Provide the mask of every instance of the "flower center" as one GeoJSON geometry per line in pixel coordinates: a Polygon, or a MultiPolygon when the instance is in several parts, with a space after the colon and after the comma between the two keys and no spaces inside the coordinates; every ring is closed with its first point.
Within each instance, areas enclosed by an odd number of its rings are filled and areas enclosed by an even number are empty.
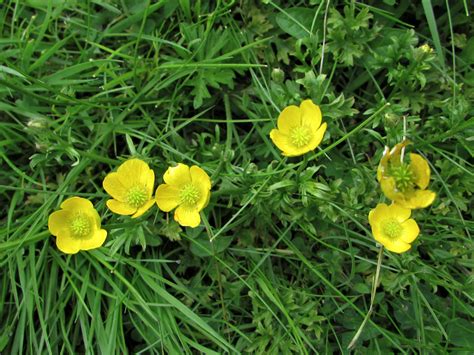
{"type": "Polygon", "coordinates": [[[402,192],[406,192],[408,190],[413,187],[414,181],[414,175],[408,164],[402,163],[400,166],[392,167],[390,173],[390,174],[395,180],[397,189],[402,192]]]}
{"type": "Polygon", "coordinates": [[[399,222],[395,219],[392,218],[387,220],[383,222],[382,228],[382,232],[389,238],[394,239],[400,236],[402,232],[403,229],[400,222],[399,222]]]}
{"type": "Polygon", "coordinates": [[[309,129],[305,126],[298,126],[293,128],[290,134],[290,140],[292,144],[298,148],[300,148],[308,144],[312,137],[312,135],[309,129]]]}
{"type": "Polygon", "coordinates": [[[76,238],[81,238],[85,237],[91,233],[91,222],[89,218],[85,215],[81,213],[79,213],[74,216],[71,222],[71,232],[73,237],[76,238]]]}
{"type": "Polygon", "coordinates": [[[128,193],[126,197],[126,202],[132,207],[137,208],[141,207],[146,203],[148,199],[147,192],[146,188],[142,185],[136,185],[129,189],[128,193]]]}
{"type": "Polygon", "coordinates": [[[183,204],[190,205],[194,205],[199,200],[200,196],[199,190],[191,183],[189,183],[184,186],[180,192],[180,202],[183,204]]]}

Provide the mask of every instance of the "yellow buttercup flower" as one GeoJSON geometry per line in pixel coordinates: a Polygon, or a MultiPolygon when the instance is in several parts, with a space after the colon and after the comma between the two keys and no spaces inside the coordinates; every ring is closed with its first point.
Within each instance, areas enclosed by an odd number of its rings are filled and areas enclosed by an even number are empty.
{"type": "Polygon", "coordinates": [[[201,221],[199,212],[208,205],[210,197],[211,182],[209,177],[204,170],[197,166],[189,166],[180,163],[177,166],[168,168],[163,177],[165,183],[158,186],[155,197],[158,207],[165,212],[169,212],[176,208],[174,214],[174,218],[181,226],[197,227],[201,221]]]}
{"type": "Polygon", "coordinates": [[[153,206],[154,200],[152,196],[154,185],[154,171],[150,169],[147,163],[139,159],[130,159],[121,164],[117,171],[108,174],[103,181],[103,187],[109,195],[114,198],[107,201],[107,206],[113,212],[122,215],[132,215],[132,218],[136,218],[144,214],[147,210],[153,206]]]}
{"type": "Polygon", "coordinates": [[[270,133],[270,137],[275,145],[281,150],[283,155],[290,157],[299,156],[315,149],[319,145],[322,140],[327,127],[325,122],[321,124],[322,120],[322,116],[320,108],[309,99],[303,101],[299,107],[292,105],[285,108],[278,117],[277,125],[279,129],[273,129],[270,133]]]}
{"type": "Polygon", "coordinates": [[[374,238],[387,249],[390,251],[398,253],[403,253],[411,248],[411,243],[416,239],[419,234],[419,228],[415,220],[410,218],[411,210],[395,204],[388,206],[382,203],[377,205],[376,208],[371,210],[369,214],[369,220],[374,238]]]}
{"type": "Polygon", "coordinates": [[[412,153],[409,154],[410,163],[400,161],[402,148],[406,147],[410,142],[406,140],[396,145],[391,151],[387,146],[377,170],[377,177],[384,195],[401,206],[409,209],[424,208],[428,206],[434,201],[436,194],[427,189],[430,179],[430,169],[427,161],[420,155],[412,153]]]}
{"type": "Polygon", "coordinates": [[[78,197],[73,197],[64,201],[61,205],[61,210],[53,212],[49,217],[48,222],[48,228],[51,234],[56,236],[56,244],[59,250],[68,254],[74,254],[81,250],[88,250],[98,248],[103,245],[107,235],[107,231],[101,228],[101,220],[97,212],[90,201],[86,199],[78,197]]]}

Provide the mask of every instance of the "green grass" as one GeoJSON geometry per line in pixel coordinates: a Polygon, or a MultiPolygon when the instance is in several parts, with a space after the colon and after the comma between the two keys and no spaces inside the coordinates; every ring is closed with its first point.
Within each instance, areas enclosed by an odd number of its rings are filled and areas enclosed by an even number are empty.
{"type": "Polygon", "coordinates": [[[0,354],[102,353],[203,353],[310,354],[349,353],[347,347],[368,310],[378,251],[366,215],[378,202],[386,202],[374,175],[385,145],[394,146],[403,136],[402,116],[407,120],[407,137],[414,143],[412,149],[428,157],[431,169],[430,188],[438,194],[431,207],[413,212],[422,232],[409,252],[399,255],[385,250],[374,310],[355,347],[355,353],[468,354],[474,352],[474,307],[472,193],[474,185],[473,159],[474,33],[468,2],[423,1],[423,7],[406,0],[361,3],[313,1],[230,1],[0,0],[0,354]],[[138,220],[114,215],[107,208],[102,179],[132,155],[147,161],[155,172],[159,184],[167,167],[179,162],[200,165],[212,178],[211,204],[202,212],[203,222],[197,229],[181,228],[156,206],[138,220]],[[103,248],[68,256],[59,251],[47,227],[48,216],[71,195],[91,199],[109,235],[103,248]],[[329,129],[319,149],[303,157],[286,159],[268,137],[282,108],[308,98],[320,105],[329,129]],[[435,50],[429,54],[419,49],[425,43],[435,50]]]}

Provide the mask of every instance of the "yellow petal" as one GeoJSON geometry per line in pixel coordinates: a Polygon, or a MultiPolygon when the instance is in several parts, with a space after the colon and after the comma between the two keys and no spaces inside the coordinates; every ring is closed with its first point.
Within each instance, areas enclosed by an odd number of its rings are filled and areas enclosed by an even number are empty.
{"type": "Polygon", "coordinates": [[[386,204],[382,203],[381,204],[377,204],[376,208],[371,210],[369,213],[369,222],[372,228],[379,226],[381,222],[385,219],[386,219],[386,216],[389,212],[389,208],[386,204]]]}
{"type": "Polygon", "coordinates": [[[145,186],[148,180],[148,171],[150,170],[148,164],[142,160],[134,158],[126,161],[120,165],[117,171],[119,179],[125,187],[132,185],[140,184],[143,186],[145,186]]]}
{"type": "Polygon", "coordinates": [[[155,199],[159,209],[165,212],[169,212],[178,206],[180,199],[180,190],[176,187],[166,184],[160,184],[156,190],[155,199]]]}
{"type": "Polygon", "coordinates": [[[324,136],[324,134],[327,128],[327,124],[325,121],[316,131],[313,136],[311,140],[308,144],[308,151],[311,151],[317,148],[321,142],[324,136]]]}
{"type": "Polygon", "coordinates": [[[383,238],[382,240],[378,240],[386,249],[392,252],[398,253],[402,253],[408,251],[411,247],[410,243],[406,243],[401,240],[394,240],[387,238],[383,238]]]}
{"type": "Polygon", "coordinates": [[[410,243],[411,243],[416,239],[419,234],[420,231],[418,226],[415,220],[414,219],[410,219],[402,223],[403,232],[400,238],[403,242],[410,243]]]}
{"type": "Polygon", "coordinates": [[[385,146],[382,158],[381,159],[377,169],[377,179],[380,183],[383,177],[387,176],[388,170],[388,162],[390,158],[390,148],[386,146],[385,146]]]}
{"type": "Polygon", "coordinates": [[[55,236],[57,236],[63,232],[64,231],[69,229],[69,222],[71,215],[72,214],[68,211],[64,210],[54,211],[49,217],[48,222],[48,228],[51,234],[55,236]]]}
{"type": "Polygon", "coordinates": [[[113,172],[107,175],[104,179],[102,185],[106,192],[110,195],[115,199],[121,201],[126,201],[127,191],[131,184],[124,185],[119,177],[119,173],[113,172]]]}
{"type": "Polygon", "coordinates": [[[145,174],[146,179],[145,188],[147,189],[148,197],[152,198],[151,197],[153,193],[155,177],[155,174],[153,170],[149,169],[145,174]]]}
{"type": "Polygon", "coordinates": [[[300,104],[301,114],[301,124],[310,128],[312,132],[316,131],[321,125],[322,117],[321,111],[319,106],[314,104],[311,100],[305,100],[300,104]]]}
{"type": "Polygon", "coordinates": [[[191,178],[189,170],[189,166],[178,162],[177,166],[168,168],[163,177],[165,183],[179,188],[191,182],[191,178]]]}
{"type": "Polygon", "coordinates": [[[411,209],[424,208],[432,204],[436,196],[437,195],[433,192],[429,190],[416,190],[403,202],[402,206],[406,207],[411,209]]]}
{"type": "Polygon", "coordinates": [[[277,125],[278,129],[284,134],[288,134],[293,127],[301,125],[301,113],[300,108],[294,105],[290,105],[283,110],[280,114],[277,121],[277,125]]]}
{"type": "Polygon", "coordinates": [[[381,189],[384,195],[389,199],[393,201],[400,202],[400,204],[404,207],[403,203],[404,199],[404,195],[400,192],[397,191],[395,179],[391,177],[382,178],[380,182],[381,189]]]}
{"type": "Polygon", "coordinates": [[[76,211],[93,209],[94,208],[91,202],[88,200],[84,198],[78,197],[72,197],[62,202],[62,203],[60,207],[65,210],[72,210],[76,211]]]}
{"type": "Polygon", "coordinates": [[[306,153],[311,150],[307,146],[301,147],[303,148],[298,148],[294,146],[289,142],[289,138],[287,135],[283,134],[278,130],[275,129],[270,132],[270,137],[275,145],[281,150],[284,156],[292,157],[301,155],[306,153]]]}
{"type": "Polygon", "coordinates": [[[414,175],[416,185],[423,190],[427,188],[430,180],[430,169],[427,161],[421,156],[417,154],[411,153],[410,156],[410,166],[411,170],[414,175]]]}
{"type": "Polygon", "coordinates": [[[80,250],[81,242],[79,239],[73,238],[67,233],[61,233],[57,236],[56,240],[56,244],[58,249],[64,253],[69,254],[74,254],[78,252],[80,250]]]}
{"type": "Polygon", "coordinates": [[[174,214],[174,219],[182,226],[188,226],[193,228],[197,227],[200,223],[200,217],[199,212],[195,209],[190,209],[185,207],[181,205],[176,210],[174,214]]]}
{"type": "Polygon", "coordinates": [[[132,207],[127,204],[123,202],[112,199],[108,199],[106,203],[108,208],[113,212],[122,215],[129,215],[134,214],[137,210],[137,208],[132,207]]]}
{"type": "Polygon", "coordinates": [[[103,229],[99,229],[90,237],[92,238],[85,239],[81,239],[80,242],[80,249],[83,250],[88,250],[95,249],[101,247],[104,243],[107,236],[107,231],[103,229]]]}
{"type": "Polygon", "coordinates": [[[392,203],[388,208],[386,217],[388,218],[392,218],[396,220],[401,223],[405,221],[410,218],[411,212],[411,210],[400,205],[396,203],[392,203]]]}
{"type": "Polygon", "coordinates": [[[207,173],[201,168],[195,165],[190,168],[190,170],[191,180],[195,186],[199,186],[203,188],[204,189],[210,190],[211,186],[211,181],[207,173]]]}
{"type": "Polygon", "coordinates": [[[151,199],[145,203],[142,207],[138,208],[135,214],[131,216],[133,217],[131,218],[136,218],[141,216],[142,215],[154,205],[155,201],[155,199],[151,199]]]}

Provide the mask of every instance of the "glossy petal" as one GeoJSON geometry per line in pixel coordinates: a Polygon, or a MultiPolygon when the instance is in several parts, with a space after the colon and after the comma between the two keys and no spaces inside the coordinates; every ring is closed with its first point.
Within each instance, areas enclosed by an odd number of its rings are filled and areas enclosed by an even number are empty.
{"type": "Polygon", "coordinates": [[[191,180],[195,186],[199,186],[203,188],[204,189],[210,190],[211,186],[211,181],[207,173],[201,168],[197,166],[192,166],[190,169],[191,180]]]}
{"type": "MultiPolygon", "coordinates": [[[[381,189],[384,195],[389,199],[393,201],[399,202],[404,200],[404,196],[402,193],[397,191],[395,179],[391,177],[382,178],[380,182],[381,189]]],[[[404,207],[405,207],[403,203],[399,203],[404,207]]]]}
{"type": "Polygon", "coordinates": [[[155,174],[153,170],[149,169],[145,174],[146,179],[145,188],[147,189],[148,197],[151,198],[154,188],[155,174]]]}
{"type": "Polygon", "coordinates": [[[316,131],[313,136],[311,140],[308,144],[308,151],[311,151],[317,148],[321,142],[324,136],[324,134],[327,128],[327,124],[325,121],[316,131]]]}
{"type": "Polygon", "coordinates": [[[369,222],[372,227],[374,226],[378,226],[386,217],[389,213],[389,207],[384,203],[382,203],[377,205],[375,209],[372,209],[369,213],[369,222]]]}
{"type": "Polygon", "coordinates": [[[423,190],[427,188],[430,180],[430,169],[427,161],[421,156],[417,154],[411,153],[410,156],[410,168],[414,175],[416,185],[423,190]]]}
{"type": "Polygon", "coordinates": [[[283,110],[280,114],[277,121],[277,126],[279,131],[284,134],[288,134],[292,128],[301,124],[301,111],[299,107],[292,105],[290,105],[283,110]]]}
{"type": "Polygon", "coordinates": [[[119,179],[125,187],[134,186],[132,185],[141,184],[143,187],[147,184],[149,176],[148,173],[150,169],[147,163],[140,159],[133,158],[126,161],[120,165],[117,171],[119,179]]]}
{"type": "Polygon", "coordinates": [[[76,239],[72,237],[65,233],[62,233],[57,236],[56,241],[57,248],[64,253],[69,254],[73,254],[77,253],[80,249],[81,243],[80,239],[76,239]]]}
{"type": "Polygon", "coordinates": [[[406,243],[401,240],[397,239],[398,240],[394,240],[387,238],[379,238],[381,239],[374,238],[379,242],[388,250],[392,252],[398,253],[402,253],[408,251],[411,247],[410,243],[406,243]]]}
{"type": "Polygon", "coordinates": [[[403,228],[403,233],[401,237],[400,238],[403,242],[407,243],[411,243],[416,239],[419,234],[420,231],[418,226],[415,220],[414,219],[410,219],[401,224],[403,228]]]}
{"type": "Polygon", "coordinates": [[[108,208],[113,212],[122,215],[129,215],[134,214],[137,210],[136,208],[132,207],[127,204],[123,202],[112,199],[108,199],[106,203],[108,208]]]}
{"type": "Polygon", "coordinates": [[[69,229],[69,222],[71,214],[69,211],[63,210],[53,212],[49,217],[48,222],[48,228],[51,234],[55,236],[57,236],[63,232],[64,231],[69,229]]]}
{"type": "Polygon", "coordinates": [[[115,172],[111,172],[103,179],[102,185],[105,191],[115,199],[119,201],[125,201],[126,199],[127,192],[131,184],[127,184],[123,183],[119,176],[119,173],[115,172]]]}
{"type": "Polygon", "coordinates": [[[185,207],[181,205],[176,210],[174,214],[174,219],[182,226],[186,226],[194,228],[198,226],[200,223],[200,217],[199,212],[195,209],[190,209],[185,207]]]}
{"type": "Polygon", "coordinates": [[[289,151],[290,152],[294,150],[294,148],[289,141],[289,137],[287,135],[276,129],[273,129],[270,133],[270,137],[274,144],[282,151],[284,155],[289,155],[289,151]]]}
{"type": "Polygon", "coordinates": [[[388,206],[388,210],[386,216],[386,217],[395,219],[396,220],[401,223],[405,221],[410,218],[411,212],[411,210],[403,207],[396,203],[391,204],[393,205],[388,206]]]}
{"type": "Polygon", "coordinates": [[[156,189],[155,199],[159,209],[165,212],[169,212],[178,206],[180,199],[180,192],[179,188],[167,184],[163,184],[158,186],[157,191],[156,189]]]}
{"type": "Polygon", "coordinates": [[[107,236],[107,231],[103,229],[99,229],[93,234],[91,238],[87,239],[84,239],[80,240],[80,249],[83,250],[89,250],[101,247],[104,243],[107,236]]]}
{"type": "Polygon", "coordinates": [[[319,106],[314,104],[311,100],[305,100],[300,104],[301,114],[301,124],[304,126],[310,127],[312,132],[315,132],[321,126],[322,116],[321,111],[319,106]]]}
{"type": "Polygon", "coordinates": [[[132,215],[132,218],[136,218],[141,216],[142,215],[154,205],[155,201],[155,199],[150,199],[149,201],[145,203],[142,207],[138,208],[135,214],[132,215]]]}
{"type": "Polygon", "coordinates": [[[91,202],[88,200],[84,198],[78,197],[72,197],[70,198],[69,198],[63,202],[62,203],[60,207],[65,210],[85,210],[92,209],[94,208],[91,202]]]}
{"type": "Polygon", "coordinates": [[[180,163],[176,165],[178,166],[168,168],[163,177],[165,183],[179,188],[191,182],[191,178],[190,171],[189,167],[184,164],[180,163]]]}
{"type": "Polygon", "coordinates": [[[377,173],[377,179],[380,183],[382,179],[382,177],[387,176],[388,170],[388,162],[390,158],[390,148],[386,146],[385,146],[382,158],[378,166],[377,173]]]}
{"type": "Polygon", "coordinates": [[[432,204],[437,194],[429,190],[415,190],[409,197],[402,201],[400,201],[400,205],[406,208],[415,209],[420,208],[424,208],[432,204]]]}

